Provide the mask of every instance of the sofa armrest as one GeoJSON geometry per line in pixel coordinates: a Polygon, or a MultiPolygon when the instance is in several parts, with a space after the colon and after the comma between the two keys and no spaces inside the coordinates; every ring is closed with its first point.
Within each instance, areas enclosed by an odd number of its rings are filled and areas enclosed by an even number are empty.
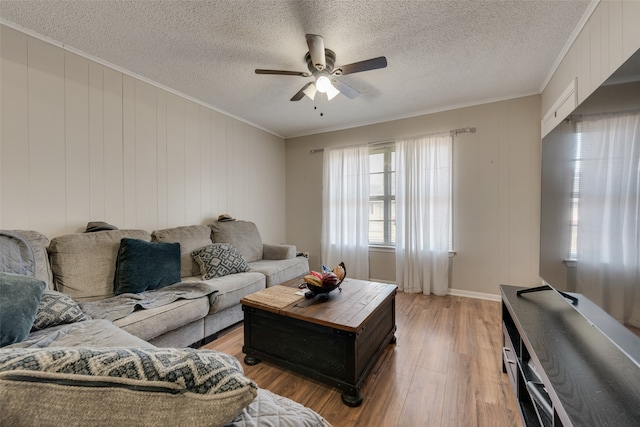
{"type": "Polygon", "coordinates": [[[295,258],[296,254],[296,245],[272,244],[263,244],[263,260],[278,260],[295,258]]]}

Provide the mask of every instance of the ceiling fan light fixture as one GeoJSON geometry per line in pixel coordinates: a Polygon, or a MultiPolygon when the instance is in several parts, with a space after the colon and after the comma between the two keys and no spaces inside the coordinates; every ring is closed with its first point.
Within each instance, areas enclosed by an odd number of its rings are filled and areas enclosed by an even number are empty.
{"type": "Polygon", "coordinates": [[[320,35],[306,34],[307,44],[309,49],[304,58],[309,72],[290,71],[286,70],[256,69],[255,74],[265,74],[308,77],[314,77],[315,81],[306,83],[290,100],[299,102],[305,95],[313,101],[317,92],[326,93],[329,101],[341,93],[351,100],[359,94],[358,90],[335,78],[337,76],[358,73],[387,67],[387,59],[383,56],[335,67],[336,53],[324,47],[324,40],[320,35]]]}

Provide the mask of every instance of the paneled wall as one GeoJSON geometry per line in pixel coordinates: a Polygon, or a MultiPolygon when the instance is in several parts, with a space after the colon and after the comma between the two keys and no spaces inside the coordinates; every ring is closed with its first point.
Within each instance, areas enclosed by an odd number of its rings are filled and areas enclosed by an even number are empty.
{"type": "MultiPolygon", "coordinates": [[[[287,190],[287,236],[297,242],[299,249],[310,252],[310,266],[316,269],[321,265],[320,252],[322,198],[322,153],[310,154],[309,150],[335,146],[359,144],[451,130],[467,126],[477,127],[477,133],[459,134],[454,140],[454,249],[457,253],[452,261],[451,280],[452,293],[480,296],[498,296],[500,283],[524,286],[538,286],[540,178],[540,95],[527,97],[350,129],[286,140],[287,190]]],[[[370,275],[372,279],[395,281],[395,253],[391,251],[371,251],[370,256],[370,275]]]]}
{"type": "Polygon", "coordinates": [[[542,115],[546,113],[573,79],[577,78],[578,105],[583,101],[609,77],[612,73],[640,48],[640,1],[634,0],[602,0],[598,5],[554,73],[542,94],[542,115]]]}
{"type": "Polygon", "coordinates": [[[256,222],[265,241],[276,243],[285,241],[285,144],[282,139],[195,102],[10,28],[1,26],[0,123],[0,229],[35,229],[50,237],[83,230],[88,221],[103,220],[122,228],[141,228],[149,231],[173,226],[206,223],[222,213],[256,222]]]}

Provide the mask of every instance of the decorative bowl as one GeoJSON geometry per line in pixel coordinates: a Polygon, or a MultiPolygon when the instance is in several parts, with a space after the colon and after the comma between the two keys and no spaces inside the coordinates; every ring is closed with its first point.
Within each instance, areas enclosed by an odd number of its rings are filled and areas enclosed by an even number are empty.
{"type": "Polygon", "coordinates": [[[344,269],[344,274],[341,280],[336,283],[332,283],[322,282],[322,286],[318,286],[308,282],[305,283],[308,291],[305,295],[306,298],[312,298],[318,295],[323,294],[328,298],[328,294],[333,290],[337,289],[341,292],[340,286],[346,276],[346,268],[344,262],[342,262],[338,265],[344,269]]]}

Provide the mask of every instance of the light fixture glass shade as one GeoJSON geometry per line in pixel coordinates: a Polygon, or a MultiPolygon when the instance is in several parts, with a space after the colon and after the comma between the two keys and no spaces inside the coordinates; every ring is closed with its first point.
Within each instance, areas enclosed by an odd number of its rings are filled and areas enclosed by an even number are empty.
{"type": "Polygon", "coordinates": [[[330,100],[331,100],[341,92],[330,83],[329,86],[329,87],[326,92],[329,101],[330,100]]]}
{"type": "Polygon", "coordinates": [[[325,76],[321,76],[317,78],[316,83],[317,90],[322,93],[326,93],[329,89],[330,87],[334,87],[331,84],[330,79],[325,76]]]}
{"type": "Polygon", "coordinates": [[[306,96],[312,100],[314,100],[315,95],[317,91],[316,85],[312,83],[309,86],[303,90],[303,92],[306,96]]]}

